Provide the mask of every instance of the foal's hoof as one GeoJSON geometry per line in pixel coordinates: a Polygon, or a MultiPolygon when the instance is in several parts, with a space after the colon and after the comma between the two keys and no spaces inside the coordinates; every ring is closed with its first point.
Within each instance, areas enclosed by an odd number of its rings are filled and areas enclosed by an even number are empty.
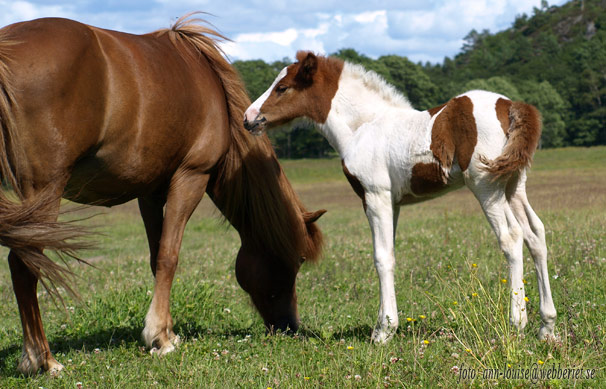
{"type": "Polygon", "coordinates": [[[395,333],[395,329],[374,329],[371,338],[373,343],[382,344],[384,344],[390,341],[393,337],[395,333]]]}
{"type": "Polygon", "coordinates": [[[546,326],[544,325],[540,328],[538,336],[539,340],[544,340],[548,341],[551,340],[555,340],[555,338],[553,326],[546,326]]]}

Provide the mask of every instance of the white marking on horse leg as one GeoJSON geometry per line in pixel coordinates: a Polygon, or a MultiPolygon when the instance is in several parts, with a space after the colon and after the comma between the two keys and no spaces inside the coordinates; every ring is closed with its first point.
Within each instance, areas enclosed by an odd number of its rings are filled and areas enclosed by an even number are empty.
{"type": "Polygon", "coordinates": [[[153,354],[157,354],[161,356],[175,350],[175,346],[180,343],[180,339],[172,330],[172,323],[165,323],[157,312],[156,307],[155,299],[154,297],[145,318],[145,325],[142,336],[147,346],[151,348],[150,353],[153,354]],[[160,348],[153,347],[156,343],[160,348]],[[165,337],[163,332],[165,332],[165,337]]]}
{"type": "Polygon", "coordinates": [[[17,366],[18,371],[25,375],[31,375],[35,374],[39,371],[43,364],[42,356],[38,354],[35,347],[27,343],[27,340],[24,341],[21,358],[18,367],[17,366]]]}
{"type": "Polygon", "coordinates": [[[366,193],[365,198],[367,206],[366,213],[372,231],[374,251],[374,261],[380,284],[380,305],[377,323],[372,335],[372,341],[379,343],[385,343],[393,337],[398,327],[398,317],[394,281],[394,272],[395,262],[393,241],[394,237],[393,229],[394,223],[394,217],[391,192],[385,191],[378,193],[366,193]]]}
{"type": "Polygon", "coordinates": [[[523,182],[515,192],[510,201],[512,209],[522,228],[524,236],[524,240],[533,258],[535,266],[539,295],[539,308],[541,317],[543,322],[539,332],[539,338],[543,339],[554,336],[554,329],[557,313],[552,299],[547,266],[547,249],[545,239],[545,232],[543,224],[530,205],[526,195],[523,182]]]}
{"type": "Polygon", "coordinates": [[[151,348],[159,337],[164,327],[159,316],[156,311],[155,306],[155,300],[156,302],[155,295],[151,303],[145,318],[145,326],[143,331],[142,336],[147,346],[151,348]]]}
{"type": "Polygon", "coordinates": [[[503,185],[487,183],[483,180],[472,185],[468,184],[478,199],[481,205],[486,217],[497,237],[501,249],[505,255],[509,266],[509,282],[511,297],[510,322],[521,331],[527,323],[527,317],[524,286],[523,281],[523,233],[521,228],[506,200],[503,185]]]}

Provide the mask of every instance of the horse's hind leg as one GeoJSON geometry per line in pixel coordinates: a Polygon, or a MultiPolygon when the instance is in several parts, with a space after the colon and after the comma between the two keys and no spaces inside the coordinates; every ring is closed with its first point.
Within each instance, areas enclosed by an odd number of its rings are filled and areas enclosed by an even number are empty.
{"type": "MultiPolygon", "coordinates": [[[[22,260],[16,252],[10,251],[8,259],[14,291],[19,309],[23,332],[23,350],[21,360],[18,366],[19,371],[28,375],[37,373],[41,368],[54,374],[62,370],[63,366],[55,360],[51,353],[47,339],[45,335],[38,303],[37,292],[38,277],[22,260]]],[[[55,209],[49,209],[47,214],[41,216],[53,220],[57,218],[60,202],[57,198],[55,209]]],[[[27,255],[26,251],[21,255],[27,255]]]]}
{"type": "Polygon", "coordinates": [[[52,374],[56,373],[63,369],[63,366],[55,360],[51,353],[44,331],[37,298],[37,290],[38,278],[32,272],[15,253],[11,251],[9,255],[9,263],[14,291],[17,301],[19,309],[23,332],[23,350],[21,360],[18,366],[18,370],[24,374],[30,375],[36,373],[42,368],[52,374]]]}
{"type": "Polygon", "coordinates": [[[156,274],[157,258],[159,250],[162,233],[162,228],[164,219],[163,210],[166,199],[164,198],[150,197],[139,198],[138,201],[140,211],[144,224],[148,241],[150,252],[150,265],[154,278],[156,274]]]}
{"type": "Polygon", "coordinates": [[[190,170],[186,172],[178,172],[174,175],[167,198],[165,214],[155,268],[155,284],[153,298],[145,319],[145,327],[143,331],[143,337],[146,343],[150,347],[158,345],[160,355],[173,351],[178,340],[173,331],[173,322],[170,313],[170,292],[178,261],[178,255],[185,227],[188,220],[204,194],[209,177],[208,175],[200,174],[190,170]]]}
{"type": "Polygon", "coordinates": [[[487,176],[475,183],[467,182],[468,185],[480,203],[487,219],[496,235],[500,246],[508,262],[509,270],[509,278],[511,294],[510,322],[519,329],[523,329],[527,322],[527,317],[523,279],[523,232],[506,199],[505,190],[505,184],[497,182],[492,183],[487,176]]]}
{"type": "Polygon", "coordinates": [[[527,198],[525,188],[526,174],[522,173],[519,180],[513,183],[512,187],[508,189],[509,202],[512,210],[515,216],[522,228],[524,240],[533,258],[535,266],[539,295],[539,307],[541,318],[543,323],[539,332],[539,338],[544,339],[553,335],[554,327],[557,314],[554,305],[551,293],[547,265],[547,249],[545,239],[545,232],[543,224],[530,205],[527,198]]]}

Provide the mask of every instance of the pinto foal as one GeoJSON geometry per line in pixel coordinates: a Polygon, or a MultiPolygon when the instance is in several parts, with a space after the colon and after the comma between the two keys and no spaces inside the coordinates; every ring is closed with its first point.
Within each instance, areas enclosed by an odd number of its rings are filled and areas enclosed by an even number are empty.
{"type": "Polygon", "coordinates": [[[542,339],[553,335],[556,313],[549,285],[544,227],[528,202],[525,190],[526,172],[539,139],[541,128],[540,115],[534,107],[491,92],[471,91],[456,97],[441,106],[424,111],[414,110],[408,100],[376,74],[356,65],[334,58],[320,57],[308,52],[297,52],[297,62],[283,69],[269,89],[246,110],[244,121],[248,131],[258,135],[264,129],[302,117],[310,118],[341,157],[344,172],[354,190],[361,199],[372,231],[375,267],[380,281],[380,305],[377,324],[371,337],[376,342],[387,342],[399,327],[394,284],[394,239],[400,206],[427,200],[465,185],[474,193],[498,239],[500,246],[508,261],[511,290],[510,322],[521,330],[527,323],[523,277],[523,241],[527,245],[534,260],[539,288],[542,324],[538,335],[542,339]]]}

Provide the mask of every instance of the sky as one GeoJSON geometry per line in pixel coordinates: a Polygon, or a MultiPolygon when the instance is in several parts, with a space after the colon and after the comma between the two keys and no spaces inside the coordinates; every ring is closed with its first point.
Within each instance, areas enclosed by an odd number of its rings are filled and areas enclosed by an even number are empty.
{"type": "MultiPolygon", "coordinates": [[[[191,11],[203,11],[211,14],[202,16],[218,30],[233,41],[221,45],[231,60],[261,59],[267,62],[294,57],[297,50],[312,50],[321,54],[331,54],[343,48],[351,48],[372,58],[392,54],[408,57],[413,62],[442,63],[445,57],[454,57],[461,49],[464,37],[473,29],[480,31],[487,29],[494,33],[510,27],[517,16],[523,14],[532,15],[534,7],[540,8],[542,0],[339,0],[303,0],[293,1],[271,0],[117,0],[100,1],[78,0],[0,0],[0,26],[41,17],[65,17],[100,27],[139,34],[169,27],[179,17],[191,11]]],[[[562,5],[567,0],[549,0],[549,5],[562,5]]]]}

